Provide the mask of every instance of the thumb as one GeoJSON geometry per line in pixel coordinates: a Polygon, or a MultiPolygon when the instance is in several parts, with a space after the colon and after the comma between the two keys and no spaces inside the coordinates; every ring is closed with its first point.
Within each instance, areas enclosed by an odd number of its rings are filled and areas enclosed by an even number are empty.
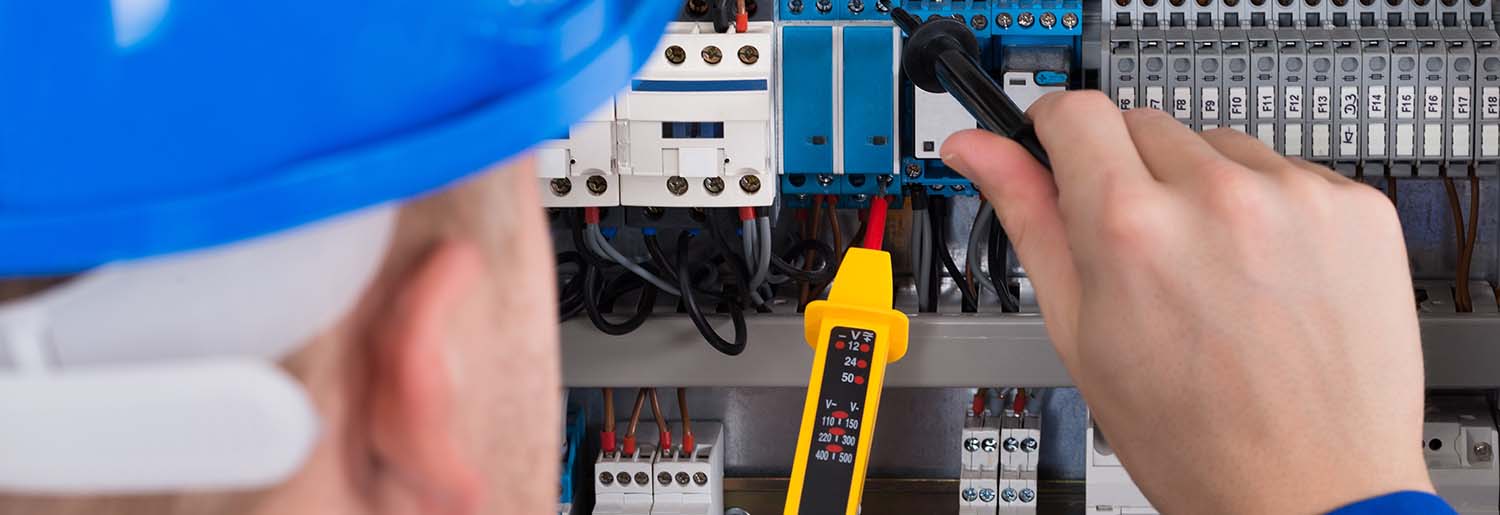
{"type": "Polygon", "coordinates": [[[951,135],[940,148],[943,162],[976,184],[993,206],[1035,288],[1055,346],[1066,364],[1074,355],[1074,338],[1080,294],[1078,277],[1058,203],[1058,191],[1050,173],[1013,141],[985,131],[967,130],[951,135]]]}

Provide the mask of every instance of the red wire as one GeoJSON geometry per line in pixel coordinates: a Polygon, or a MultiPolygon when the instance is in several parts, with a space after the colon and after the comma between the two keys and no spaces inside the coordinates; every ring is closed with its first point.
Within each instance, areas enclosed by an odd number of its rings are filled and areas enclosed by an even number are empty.
{"type": "Polygon", "coordinates": [[[584,207],[584,219],[586,224],[598,224],[600,220],[600,211],[598,207],[584,207]]]}
{"type": "Polygon", "coordinates": [[[878,250],[882,248],[883,238],[888,206],[886,199],[882,196],[877,196],[872,200],[865,231],[863,248],[878,250]]]}
{"type": "Polygon", "coordinates": [[[749,221],[755,219],[756,215],[754,207],[738,207],[738,213],[740,221],[749,221]]]}

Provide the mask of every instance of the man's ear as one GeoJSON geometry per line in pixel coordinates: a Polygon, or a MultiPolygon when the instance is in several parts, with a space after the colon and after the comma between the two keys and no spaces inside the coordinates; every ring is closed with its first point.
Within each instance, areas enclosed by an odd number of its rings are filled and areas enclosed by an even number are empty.
{"type": "Polygon", "coordinates": [[[376,323],[374,373],[369,379],[368,433],[376,462],[374,485],[379,490],[371,502],[383,504],[381,511],[389,513],[462,514],[477,512],[484,494],[482,476],[466,457],[456,405],[456,379],[453,367],[458,340],[454,316],[485,282],[485,266],[479,250],[470,242],[446,241],[420,260],[404,281],[395,288],[393,301],[381,314],[381,321],[376,323]]]}

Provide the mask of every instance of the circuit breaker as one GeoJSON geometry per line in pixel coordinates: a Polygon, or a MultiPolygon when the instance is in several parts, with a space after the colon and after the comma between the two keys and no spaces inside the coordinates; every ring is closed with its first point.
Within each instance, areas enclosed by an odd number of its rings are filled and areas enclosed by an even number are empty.
{"type": "MultiPolygon", "coordinates": [[[[651,515],[654,503],[655,485],[653,466],[658,451],[656,435],[650,430],[637,435],[636,445],[632,452],[624,452],[624,435],[620,436],[615,447],[619,452],[609,453],[601,450],[596,456],[594,468],[594,486],[595,500],[594,515],[651,515]]],[[[629,421],[622,421],[621,426],[627,425],[629,421]]]]}
{"type": "Polygon", "coordinates": [[[659,453],[653,465],[653,477],[655,481],[652,515],[719,515],[724,513],[723,488],[724,431],[721,423],[697,423],[693,425],[695,440],[694,449],[684,449],[680,445],[670,453],[659,453]]]}
{"type": "Polygon", "coordinates": [[[533,151],[535,172],[540,182],[542,206],[551,208],[572,207],[609,207],[620,205],[619,185],[614,163],[615,115],[614,103],[612,99],[570,127],[565,137],[543,141],[533,151]]]}

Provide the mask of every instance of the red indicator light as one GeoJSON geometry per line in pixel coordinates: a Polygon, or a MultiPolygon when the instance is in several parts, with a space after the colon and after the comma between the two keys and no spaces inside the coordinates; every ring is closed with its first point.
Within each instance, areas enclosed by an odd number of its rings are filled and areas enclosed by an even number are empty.
{"type": "Polygon", "coordinates": [[[841,436],[845,434],[845,430],[840,427],[833,427],[828,430],[829,433],[835,436],[841,436]]]}
{"type": "Polygon", "coordinates": [[[854,383],[857,385],[862,385],[866,382],[863,376],[856,376],[854,379],[854,383]]]}
{"type": "Polygon", "coordinates": [[[863,360],[858,360],[857,363],[857,367],[862,369],[867,368],[868,364],[867,361],[863,360]]]}
{"type": "Polygon", "coordinates": [[[844,419],[848,418],[849,414],[844,411],[841,410],[837,411],[831,412],[831,416],[837,419],[844,419]]]}
{"type": "Polygon", "coordinates": [[[834,444],[828,444],[825,448],[831,453],[838,453],[843,451],[842,445],[834,444]]]}
{"type": "Polygon", "coordinates": [[[835,345],[834,345],[836,349],[841,350],[845,349],[846,345],[844,341],[840,340],[835,342],[835,345]]]}

